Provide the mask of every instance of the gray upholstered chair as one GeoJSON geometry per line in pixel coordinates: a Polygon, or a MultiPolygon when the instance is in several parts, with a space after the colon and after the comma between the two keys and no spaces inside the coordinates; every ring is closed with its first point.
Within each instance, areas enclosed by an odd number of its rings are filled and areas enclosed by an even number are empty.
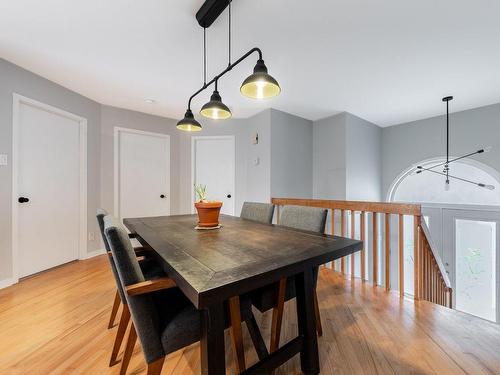
{"type": "MultiPolygon", "coordinates": [[[[296,297],[295,280],[293,276],[287,279],[283,279],[276,285],[270,285],[259,289],[251,293],[252,304],[261,312],[273,309],[273,314],[271,330],[270,352],[274,352],[278,349],[281,330],[281,325],[285,300],[287,301],[296,297]]],[[[301,230],[324,233],[326,224],[327,210],[319,208],[296,206],[284,206],[279,217],[279,225],[301,230]]],[[[322,329],[316,292],[314,296],[317,329],[318,335],[322,336],[322,329]]],[[[316,287],[319,269],[315,268],[313,272],[314,282],[316,287]]]]}
{"type": "MultiPolygon", "coordinates": [[[[108,325],[108,329],[114,327],[114,321],[119,309],[122,304],[122,312],[119,320],[118,327],[110,359],[109,366],[115,365],[126,330],[130,320],[130,314],[124,292],[120,282],[118,274],[112,256],[110,247],[104,232],[104,217],[109,213],[103,209],[97,209],[96,217],[100,230],[105,248],[107,252],[112,271],[117,287],[110,318],[108,325]]],[[[142,247],[134,248],[134,252],[138,258],[141,270],[146,279],[151,279],[165,276],[161,266],[150,257],[146,258],[145,255],[149,251],[142,247]]]]}
{"type": "MultiPolygon", "coordinates": [[[[114,262],[133,321],[127,342],[122,362],[121,374],[125,374],[132,354],[135,343],[138,337],[147,363],[149,375],[156,375],[161,373],[162,366],[166,355],[200,340],[201,328],[201,321],[199,312],[176,286],[174,280],[167,278],[163,278],[146,281],[140,267],[127,234],[120,222],[109,215],[104,217],[104,227],[105,235],[110,246],[114,262]]],[[[247,322],[254,320],[252,312],[251,300],[243,297],[240,301],[240,311],[241,319],[238,325],[240,330],[241,320],[247,322]]],[[[243,354],[243,342],[233,341],[237,352],[243,354]]],[[[226,307],[225,318],[227,328],[230,324],[230,320],[227,305],[226,307]]],[[[243,363],[236,364],[240,370],[244,369],[244,356],[243,363]]],[[[236,355],[238,361],[242,360],[236,355]]]]}
{"type": "Polygon", "coordinates": [[[241,212],[240,217],[246,219],[264,223],[272,223],[273,216],[274,212],[274,205],[266,203],[248,202],[244,202],[241,212]]]}

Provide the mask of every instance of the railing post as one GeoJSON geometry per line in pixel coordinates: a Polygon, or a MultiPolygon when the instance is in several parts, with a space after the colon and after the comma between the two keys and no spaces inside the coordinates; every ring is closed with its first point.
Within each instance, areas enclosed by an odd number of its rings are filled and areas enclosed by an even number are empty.
{"type": "Polygon", "coordinates": [[[404,215],[400,214],[399,215],[399,270],[399,281],[400,297],[403,298],[404,296],[404,215]]]}
{"type": "Polygon", "coordinates": [[[420,231],[420,216],[414,214],[414,299],[419,301],[420,297],[420,292],[419,288],[420,284],[420,267],[419,254],[420,250],[419,248],[420,243],[419,239],[420,231]]]}
{"type": "MultiPolygon", "coordinates": [[[[345,210],[343,209],[341,209],[341,235],[342,237],[346,236],[345,227],[345,210]]],[[[344,274],[345,274],[345,257],[342,257],[341,260],[341,273],[344,274]]]]}
{"type": "Polygon", "coordinates": [[[388,291],[390,290],[390,214],[386,212],[385,217],[385,290],[388,291]]]}
{"type": "Polygon", "coordinates": [[[361,252],[361,276],[363,284],[365,281],[365,212],[361,210],[360,217],[360,238],[363,243],[363,246],[361,252]]]}
{"type": "Polygon", "coordinates": [[[377,268],[378,266],[377,256],[378,250],[378,239],[377,218],[377,212],[373,212],[372,215],[373,237],[373,286],[377,286],[378,278],[377,268]]]}
{"type": "MultiPolygon", "coordinates": [[[[351,210],[351,238],[354,239],[355,237],[355,211],[353,210],[351,210]]],[[[355,276],[355,254],[351,254],[350,256],[351,270],[351,278],[354,278],[355,276]]]]}
{"type": "MultiPolygon", "coordinates": [[[[335,236],[335,210],[333,207],[331,210],[331,224],[332,230],[331,228],[332,234],[332,236],[335,236]]],[[[336,269],[336,261],[332,261],[331,264],[333,270],[335,271],[336,269]]]]}

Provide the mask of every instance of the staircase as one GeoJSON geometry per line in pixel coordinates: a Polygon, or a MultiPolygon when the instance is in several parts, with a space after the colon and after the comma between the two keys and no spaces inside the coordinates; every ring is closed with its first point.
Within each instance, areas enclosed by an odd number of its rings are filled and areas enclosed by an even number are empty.
{"type": "Polygon", "coordinates": [[[323,208],[329,210],[330,224],[330,233],[346,237],[355,238],[356,234],[364,243],[360,258],[360,272],[356,275],[356,259],[354,255],[343,258],[337,263],[330,264],[330,268],[345,274],[350,274],[351,278],[358,277],[364,282],[370,282],[374,285],[382,285],[388,293],[392,289],[398,290],[401,298],[405,297],[405,264],[404,260],[405,248],[405,217],[411,216],[413,220],[413,296],[414,300],[424,300],[451,308],[452,304],[452,288],[442,262],[430,236],[430,232],[422,218],[421,206],[417,204],[332,200],[281,198],[272,198],[272,202],[277,208],[277,222],[279,224],[280,206],[293,205],[323,208]],[[391,257],[397,257],[397,275],[391,277],[391,257]],[[393,244],[391,238],[392,230],[397,230],[397,248],[392,250],[393,244]],[[397,217],[397,229],[390,227],[397,217]],[[366,260],[370,260],[370,269],[367,273],[366,260]],[[351,268],[346,270],[346,264],[351,268]]]}

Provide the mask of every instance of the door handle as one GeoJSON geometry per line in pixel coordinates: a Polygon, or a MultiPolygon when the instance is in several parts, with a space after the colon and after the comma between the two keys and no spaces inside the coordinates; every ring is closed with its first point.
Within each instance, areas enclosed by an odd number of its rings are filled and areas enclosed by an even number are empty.
{"type": "Polygon", "coordinates": [[[231,194],[227,194],[227,198],[231,198],[231,194]]]}
{"type": "Polygon", "coordinates": [[[29,198],[23,197],[19,197],[18,200],[19,203],[25,203],[29,202],[29,198]]]}
{"type": "Polygon", "coordinates": [[[161,193],[160,198],[162,198],[162,199],[166,197],[163,193],[162,195],[161,193]]]}

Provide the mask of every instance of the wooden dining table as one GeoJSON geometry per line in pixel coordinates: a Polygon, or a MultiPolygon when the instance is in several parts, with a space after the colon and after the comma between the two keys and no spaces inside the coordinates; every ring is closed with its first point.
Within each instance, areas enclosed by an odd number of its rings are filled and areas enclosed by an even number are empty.
{"type": "Polygon", "coordinates": [[[124,219],[124,224],[144,246],[150,247],[161,261],[165,271],[200,312],[201,320],[201,367],[203,375],[214,375],[225,374],[224,321],[224,303],[230,299],[277,282],[281,279],[295,275],[298,331],[298,336],[244,371],[243,374],[260,374],[269,372],[300,352],[301,368],[304,374],[313,375],[320,372],[314,303],[314,289],[313,268],[361,250],[362,242],[357,240],[293,229],[278,225],[264,224],[232,216],[220,215],[221,228],[214,230],[196,230],[197,215],[178,215],[157,217],[124,219]]]}

